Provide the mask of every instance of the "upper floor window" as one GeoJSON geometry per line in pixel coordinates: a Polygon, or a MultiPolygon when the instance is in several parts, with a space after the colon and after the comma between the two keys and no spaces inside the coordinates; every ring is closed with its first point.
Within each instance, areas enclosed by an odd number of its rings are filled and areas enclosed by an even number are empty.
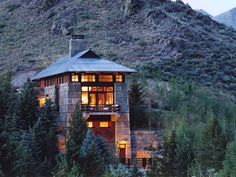
{"type": "Polygon", "coordinates": [[[119,74],[120,75],[115,75],[116,82],[123,82],[123,75],[119,74]]]}
{"type": "Polygon", "coordinates": [[[71,76],[71,81],[74,82],[78,82],[79,80],[79,75],[75,73],[72,73],[71,76]]]}
{"type": "Polygon", "coordinates": [[[113,75],[99,75],[99,82],[113,82],[113,75]]]}
{"type": "Polygon", "coordinates": [[[82,74],[81,77],[81,82],[95,82],[96,80],[95,74],[82,74]]]}

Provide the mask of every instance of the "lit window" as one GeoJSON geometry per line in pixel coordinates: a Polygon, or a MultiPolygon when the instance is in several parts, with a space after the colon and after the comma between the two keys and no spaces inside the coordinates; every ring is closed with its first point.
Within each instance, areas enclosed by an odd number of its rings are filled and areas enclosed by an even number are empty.
{"type": "Polygon", "coordinates": [[[112,105],[113,103],[113,92],[108,92],[106,95],[106,105],[112,105]]]}
{"type": "Polygon", "coordinates": [[[88,87],[82,87],[82,96],[81,94],[82,98],[81,97],[82,104],[88,104],[88,92],[87,91],[88,87]]]}
{"type": "Polygon", "coordinates": [[[113,82],[113,75],[99,75],[99,82],[113,82]]]}
{"type": "Polygon", "coordinates": [[[100,122],[100,127],[104,128],[108,127],[108,122],[100,122]]]}
{"type": "Polygon", "coordinates": [[[123,75],[116,75],[115,78],[116,78],[116,82],[123,82],[123,75]]]}
{"type": "Polygon", "coordinates": [[[93,128],[93,122],[87,122],[87,127],[91,128],[92,126],[93,128]]]}
{"type": "Polygon", "coordinates": [[[83,74],[85,75],[81,75],[81,82],[95,82],[96,80],[96,79],[95,75],[89,74],[83,74]]]}
{"type": "Polygon", "coordinates": [[[42,107],[44,106],[46,102],[46,98],[44,97],[42,97],[38,99],[39,101],[39,106],[42,107]]]}
{"type": "Polygon", "coordinates": [[[79,75],[75,73],[72,73],[71,76],[71,81],[74,82],[78,82],[79,80],[79,75]]]}

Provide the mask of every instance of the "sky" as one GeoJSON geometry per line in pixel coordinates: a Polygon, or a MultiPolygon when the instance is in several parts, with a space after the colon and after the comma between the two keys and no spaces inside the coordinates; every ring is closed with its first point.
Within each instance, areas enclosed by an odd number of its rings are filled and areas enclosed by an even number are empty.
{"type": "Polygon", "coordinates": [[[220,14],[233,8],[236,7],[236,0],[181,0],[186,3],[187,3],[194,9],[202,9],[214,16],[220,14]]]}

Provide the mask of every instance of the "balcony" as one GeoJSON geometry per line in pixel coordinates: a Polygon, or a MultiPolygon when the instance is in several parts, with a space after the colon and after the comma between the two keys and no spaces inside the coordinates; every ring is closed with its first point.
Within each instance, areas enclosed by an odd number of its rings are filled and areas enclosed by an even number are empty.
{"type": "Polygon", "coordinates": [[[81,111],[84,112],[119,112],[120,110],[120,106],[118,105],[81,105],[81,111]]]}

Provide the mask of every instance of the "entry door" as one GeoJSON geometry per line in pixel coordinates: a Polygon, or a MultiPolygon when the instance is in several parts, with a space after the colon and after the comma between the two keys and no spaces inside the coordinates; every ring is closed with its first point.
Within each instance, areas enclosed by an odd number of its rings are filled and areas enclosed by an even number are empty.
{"type": "Polygon", "coordinates": [[[120,145],[119,150],[119,154],[121,163],[125,163],[126,161],[126,145],[120,145]]]}

